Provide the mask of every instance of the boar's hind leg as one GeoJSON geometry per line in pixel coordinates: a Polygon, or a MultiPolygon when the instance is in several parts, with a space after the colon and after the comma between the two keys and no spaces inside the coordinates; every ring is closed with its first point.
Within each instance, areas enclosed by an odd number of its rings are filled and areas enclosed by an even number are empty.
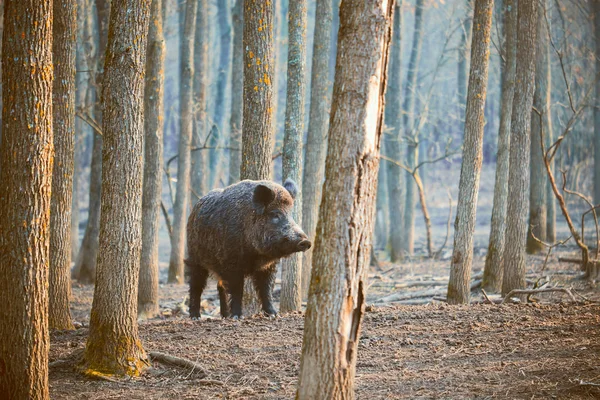
{"type": "Polygon", "coordinates": [[[244,277],[237,275],[233,275],[231,276],[226,276],[223,280],[231,296],[229,305],[230,307],[230,313],[233,318],[242,318],[242,307],[243,287],[244,277]]]}
{"type": "Polygon", "coordinates": [[[227,318],[231,315],[230,314],[229,302],[226,289],[224,285],[223,281],[219,280],[217,288],[218,288],[218,291],[220,303],[220,309],[221,315],[223,318],[227,318]]]}
{"type": "Polygon", "coordinates": [[[273,291],[273,286],[275,279],[276,269],[275,265],[271,268],[254,272],[252,276],[255,287],[261,301],[263,311],[268,315],[276,315],[277,313],[273,305],[272,293],[273,291]]]}
{"type": "Polygon", "coordinates": [[[188,262],[190,275],[190,299],[189,308],[190,318],[195,319],[200,318],[200,312],[201,296],[204,289],[206,285],[209,271],[198,264],[191,266],[188,262]]]}

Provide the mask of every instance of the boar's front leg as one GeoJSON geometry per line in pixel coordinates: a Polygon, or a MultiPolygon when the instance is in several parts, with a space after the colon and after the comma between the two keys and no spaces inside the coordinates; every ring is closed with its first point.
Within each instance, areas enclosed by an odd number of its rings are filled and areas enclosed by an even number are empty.
{"type": "Polygon", "coordinates": [[[200,312],[201,296],[204,289],[206,285],[209,271],[198,264],[194,265],[190,265],[190,297],[189,308],[190,318],[195,319],[200,319],[200,312]]]}
{"type": "Polygon", "coordinates": [[[273,300],[272,295],[276,272],[276,265],[263,270],[255,271],[252,275],[255,287],[261,301],[263,311],[268,315],[273,316],[278,315],[273,305],[273,300]]]}
{"type": "Polygon", "coordinates": [[[231,316],[236,319],[242,317],[242,310],[243,286],[244,279],[243,275],[234,275],[223,279],[223,280],[228,288],[231,296],[230,304],[230,308],[231,316]]]}

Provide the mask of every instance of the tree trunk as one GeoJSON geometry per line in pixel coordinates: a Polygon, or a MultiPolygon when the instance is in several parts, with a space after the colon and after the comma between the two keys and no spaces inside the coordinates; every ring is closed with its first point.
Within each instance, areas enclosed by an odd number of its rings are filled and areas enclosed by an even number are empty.
{"type": "Polygon", "coordinates": [[[243,47],[243,0],[234,0],[235,4],[232,15],[233,29],[233,45],[232,68],[232,82],[230,130],[230,147],[229,152],[230,156],[229,175],[229,184],[237,183],[240,179],[241,151],[243,100],[243,76],[244,72],[243,61],[244,52],[243,47]]]}
{"type": "MultiPolygon", "coordinates": [[[[385,144],[387,156],[398,162],[402,161],[401,143],[402,121],[401,115],[402,79],[402,56],[403,0],[397,0],[395,8],[393,34],[390,64],[390,77],[386,94],[385,123],[392,129],[385,144]]],[[[387,170],[389,205],[390,237],[390,258],[393,263],[402,260],[402,244],[404,240],[404,227],[403,215],[405,199],[403,193],[404,174],[399,166],[388,161],[385,165],[387,170]]]]}
{"type": "MultiPolygon", "coordinates": [[[[305,107],[305,83],[307,12],[307,0],[289,0],[288,35],[289,40],[288,51],[286,107],[285,120],[285,132],[282,157],[283,181],[291,179],[300,184],[302,177],[302,144],[304,133],[305,107]]],[[[296,311],[301,310],[302,300],[301,286],[302,272],[302,253],[295,253],[282,261],[282,277],[280,306],[281,312],[296,311]]],[[[302,189],[296,196],[291,216],[297,221],[302,221],[302,189]]]]}
{"type": "MultiPolygon", "coordinates": [[[[595,86],[595,96],[594,119],[594,204],[600,204],[600,81],[596,79],[595,86]]],[[[596,56],[596,74],[600,73],[600,1],[593,1],[592,4],[594,16],[594,24],[596,56]]]]}
{"type": "Polygon", "coordinates": [[[163,118],[164,69],[165,49],[162,15],[162,0],[152,0],[148,37],[144,99],[144,129],[145,133],[144,152],[144,168],[142,206],[142,246],[138,292],[138,316],[145,318],[151,318],[157,315],[159,311],[158,296],[159,270],[158,248],[159,240],[159,220],[162,188],[163,142],[163,118]]]}
{"type": "Polygon", "coordinates": [[[0,149],[0,202],[0,299],[2,306],[0,310],[0,394],[6,399],[48,399],[48,357],[49,343],[48,320],[48,279],[51,194],[53,159],[52,85],[53,81],[52,50],[52,22],[53,16],[52,3],[32,0],[10,0],[5,3],[2,62],[3,134],[0,149]]]}
{"type": "Polygon", "coordinates": [[[459,184],[459,190],[453,252],[451,263],[447,297],[448,304],[468,304],[470,293],[470,275],[472,266],[473,250],[473,238],[475,226],[479,186],[483,155],[483,139],[485,119],[484,113],[487,91],[491,30],[494,0],[475,0],[475,6],[473,24],[474,28],[471,49],[471,67],[469,75],[468,94],[465,115],[465,125],[461,173],[459,184]]]}
{"type": "Polygon", "coordinates": [[[191,163],[191,142],[193,127],[193,100],[192,96],[193,76],[194,39],[196,20],[197,1],[191,0],[186,0],[185,21],[184,33],[182,39],[180,94],[180,136],[178,150],[177,188],[173,210],[173,228],[168,279],[168,283],[184,284],[184,265],[186,218],[189,200],[191,163]]]}
{"type": "Polygon", "coordinates": [[[110,18],[110,24],[104,72],[102,101],[104,142],[100,232],[100,250],[98,254],[96,287],[91,312],[89,334],[85,349],[83,363],[84,373],[90,376],[105,375],[122,375],[137,376],[148,363],[146,355],[138,338],[137,319],[137,294],[142,238],[142,208],[143,151],[144,133],[144,105],[143,101],[146,49],[150,6],[150,2],[139,0],[126,0],[113,3],[110,18]]]}
{"type": "MultiPolygon", "coordinates": [[[[374,237],[374,242],[373,246],[377,249],[386,249],[389,236],[389,206],[387,202],[388,200],[387,173],[386,168],[380,168],[378,171],[377,183],[376,206],[375,218],[374,237]]],[[[382,143],[380,150],[381,154],[387,155],[386,152],[385,143],[382,143]]]]}
{"type": "MultiPolygon", "coordinates": [[[[320,205],[325,164],[325,158],[327,142],[327,134],[331,96],[331,83],[329,76],[330,53],[332,30],[332,0],[316,0],[315,23],[312,61],[309,121],[304,162],[304,171],[302,187],[303,194],[302,211],[302,227],[310,239],[314,241],[316,232],[319,205],[320,205]]],[[[305,300],[308,292],[314,247],[303,253],[302,268],[302,295],[305,300]]]]}
{"type": "Polygon", "coordinates": [[[296,399],[353,399],[355,370],[361,323],[365,305],[366,277],[371,252],[380,143],[382,138],[384,98],[393,9],[393,1],[364,2],[359,0],[343,0],[340,7],[340,29],[338,39],[338,49],[331,115],[323,199],[321,204],[306,318],[297,395],[296,399]]]}
{"type": "Polygon", "coordinates": [[[461,30],[460,45],[458,51],[458,78],[457,87],[458,93],[459,129],[464,132],[465,126],[465,122],[467,95],[467,87],[469,71],[469,57],[472,33],[472,18],[471,14],[472,8],[471,6],[472,0],[468,0],[464,2],[465,6],[465,16],[461,24],[461,30]]]}
{"type": "MultiPolygon", "coordinates": [[[[100,220],[100,204],[102,180],[102,148],[103,136],[94,131],[91,166],[90,171],[90,186],[88,220],[81,247],[76,262],[75,269],[78,282],[87,284],[93,283],[96,276],[96,267],[99,242],[100,220]]],[[[96,0],[98,31],[98,45],[95,86],[102,88],[104,61],[108,35],[108,24],[110,12],[110,0],[96,0]]],[[[102,125],[102,109],[99,101],[97,101],[94,110],[94,117],[97,123],[102,125]]],[[[97,89],[96,93],[101,93],[101,89],[97,89]]]]}
{"type": "MultiPolygon", "coordinates": [[[[208,77],[207,72],[208,61],[207,52],[209,40],[208,29],[208,2],[203,0],[198,2],[195,31],[194,48],[193,104],[195,117],[194,115],[192,146],[195,148],[201,147],[205,145],[207,133],[207,126],[206,97],[208,77]]],[[[207,193],[208,174],[209,172],[207,168],[208,151],[204,150],[193,151],[191,157],[191,184],[192,194],[191,192],[192,205],[196,203],[200,197],[207,193]]]]}
{"type": "MultiPolygon", "coordinates": [[[[261,180],[271,178],[274,133],[275,97],[273,91],[274,61],[273,57],[274,49],[273,27],[274,21],[274,13],[273,2],[267,3],[252,3],[244,7],[244,34],[243,38],[244,48],[243,126],[242,133],[242,161],[240,175],[241,179],[261,180]]],[[[253,314],[259,310],[258,302],[250,279],[245,283],[244,304],[244,314],[253,314]]]]}
{"type": "Polygon", "coordinates": [[[74,329],[71,319],[69,304],[71,289],[70,269],[71,265],[71,223],[74,157],[75,81],[75,67],[77,28],[77,11],[76,0],[54,1],[53,36],[53,68],[54,72],[53,93],[53,116],[55,159],[53,170],[50,221],[50,241],[49,296],[48,324],[50,329],[74,329]]]}
{"type": "Polygon", "coordinates": [[[485,290],[496,293],[501,291],[504,263],[504,255],[507,205],[508,197],[509,155],[512,107],[515,84],[517,33],[517,17],[516,0],[504,0],[503,15],[504,22],[503,27],[505,63],[502,74],[502,86],[500,123],[498,135],[498,144],[495,181],[490,236],[483,277],[482,285],[485,290]]]}
{"type": "Polygon", "coordinates": [[[505,240],[504,269],[502,288],[502,294],[505,295],[513,289],[521,289],[525,287],[525,250],[527,231],[527,213],[528,209],[530,145],[531,111],[535,86],[535,62],[538,6],[537,2],[518,1],[517,53],[516,82],[511,123],[510,156],[507,217],[505,240]]]}
{"type": "MultiPolygon", "coordinates": [[[[532,111],[531,128],[531,150],[530,177],[529,218],[527,241],[526,249],[528,254],[533,254],[541,251],[545,248],[539,241],[535,240],[533,236],[539,240],[546,241],[547,216],[546,197],[548,182],[541,147],[539,141],[541,129],[546,136],[551,130],[550,98],[551,78],[550,50],[544,10],[546,6],[545,1],[540,1],[541,8],[538,13],[537,28],[537,39],[535,88],[533,104],[536,110],[542,113],[542,120],[538,116],[536,111],[532,111]]],[[[553,200],[553,196],[548,198],[548,202],[553,200]]]]}
{"type": "MultiPolygon", "coordinates": [[[[404,120],[403,122],[405,134],[409,139],[407,146],[407,158],[406,163],[408,168],[415,168],[418,158],[418,132],[414,124],[414,98],[417,88],[417,75],[422,44],[423,32],[422,28],[423,22],[423,0],[416,0],[415,19],[415,23],[412,47],[410,59],[408,66],[404,105],[404,120]]],[[[415,211],[416,197],[415,184],[411,175],[407,172],[405,176],[406,182],[406,195],[404,215],[404,224],[405,238],[402,250],[410,255],[413,255],[414,245],[414,233],[415,211]]]]}

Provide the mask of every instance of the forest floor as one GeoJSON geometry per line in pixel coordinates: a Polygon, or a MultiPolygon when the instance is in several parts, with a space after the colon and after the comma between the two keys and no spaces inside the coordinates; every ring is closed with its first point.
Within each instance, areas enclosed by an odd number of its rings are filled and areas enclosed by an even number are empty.
{"type": "MultiPolygon", "coordinates": [[[[380,300],[396,292],[407,293],[423,291],[422,287],[403,287],[402,282],[413,282],[416,276],[425,281],[442,280],[447,276],[448,261],[417,261],[395,267],[384,262],[371,272],[367,312],[364,319],[358,352],[356,394],[359,399],[531,399],[535,398],[580,399],[600,398],[600,291],[580,279],[576,266],[557,262],[555,255],[541,274],[544,256],[530,256],[528,275],[537,274],[554,286],[573,288],[581,302],[574,303],[565,295],[558,293],[538,295],[530,304],[482,304],[480,290],[473,290],[473,304],[466,306],[452,306],[430,299],[423,305],[398,305],[380,300]]],[[[50,369],[51,398],[56,399],[290,399],[295,396],[304,322],[302,313],[282,315],[273,320],[258,316],[236,321],[218,318],[218,304],[214,282],[210,282],[203,304],[205,314],[201,321],[192,321],[185,315],[187,307],[183,305],[187,290],[185,286],[161,284],[161,318],[140,322],[140,336],[146,351],[157,351],[192,360],[203,366],[208,375],[203,376],[192,370],[153,362],[152,368],[140,378],[117,382],[91,380],[79,374],[74,363],[55,362],[50,369]]],[[[58,331],[51,334],[50,361],[75,359],[85,346],[93,288],[74,284],[72,310],[74,319],[83,326],[74,331],[58,331]]],[[[476,255],[474,275],[482,267],[484,258],[476,255]]],[[[564,250],[560,256],[575,255],[564,250]]]]}

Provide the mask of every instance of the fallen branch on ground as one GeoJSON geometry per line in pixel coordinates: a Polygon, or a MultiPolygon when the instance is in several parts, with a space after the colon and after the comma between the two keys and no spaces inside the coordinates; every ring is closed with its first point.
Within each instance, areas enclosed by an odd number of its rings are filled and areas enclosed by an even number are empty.
{"type": "Polygon", "coordinates": [[[207,374],[206,370],[199,364],[193,361],[186,359],[174,356],[159,352],[150,352],[149,355],[153,361],[160,362],[164,364],[169,364],[186,368],[191,368],[195,372],[202,375],[202,376],[206,376],[207,374]]]}
{"type": "Polygon", "coordinates": [[[568,295],[573,302],[578,302],[570,289],[562,288],[543,288],[541,289],[515,289],[510,292],[506,295],[504,299],[501,303],[502,304],[506,303],[512,296],[519,295],[531,295],[543,293],[558,292],[564,293],[568,295]]]}

